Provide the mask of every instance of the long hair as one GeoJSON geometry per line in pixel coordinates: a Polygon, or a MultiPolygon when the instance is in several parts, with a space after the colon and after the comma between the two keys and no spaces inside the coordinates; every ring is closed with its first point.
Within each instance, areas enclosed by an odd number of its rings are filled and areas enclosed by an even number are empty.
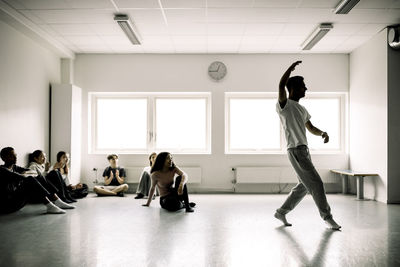
{"type": "Polygon", "coordinates": [[[149,165],[151,166],[152,165],[151,158],[153,155],[158,155],[154,152],[150,154],[148,160],[149,158],[149,165]]]}
{"type": "Polygon", "coordinates": [[[63,155],[66,155],[66,152],[64,151],[59,151],[56,156],[57,162],[61,162],[60,161],[63,155]]]}
{"type": "Polygon", "coordinates": [[[35,160],[35,158],[37,158],[44,152],[41,150],[35,150],[35,151],[29,154],[29,163],[33,162],[37,162],[35,160]]]}
{"type": "MultiPolygon", "coordinates": [[[[162,152],[157,155],[157,156],[154,164],[151,169],[151,173],[156,172],[154,171],[159,171],[163,169],[167,156],[171,154],[168,152],[162,152]]],[[[176,167],[174,163],[173,163],[171,167],[168,169],[172,170],[176,167]]]]}

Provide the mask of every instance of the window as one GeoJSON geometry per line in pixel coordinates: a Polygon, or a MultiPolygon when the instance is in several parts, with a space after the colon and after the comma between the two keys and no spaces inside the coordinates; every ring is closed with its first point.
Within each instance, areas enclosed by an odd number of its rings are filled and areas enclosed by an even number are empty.
{"type": "Polygon", "coordinates": [[[164,150],[174,153],[183,153],[206,154],[211,152],[210,138],[211,132],[210,126],[211,124],[210,93],[90,93],[89,98],[91,110],[89,118],[90,124],[89,138],[90,144],[89,153],[147,153],[164,150]]]}
{"type": "Polygon", "coordinates": [[[344,119],[343,115],[344,111],[344,103],[343,96],[330,94],[326,95],[320,94],[311,94],[306,98],[301,100],[301,104],[307,109],[311,116],[310,120],[314,126],[328,133],[330,138],[328,143],[323,143],[322,137],[316,136],[307,131],[307,139],[310,150],[321,151],[339,151],[343,147],[344,135],[342,131],[344,127],[343,123],[344,119]]]}
{"type": "MultiPolygon", "coordinates": [[[[225,152],[228,154],[255,154],[278,153],[285,153],[286,149],[286,143],[283,129],[280,125],[279,115],[276,113],[277,93],[225,93],[225,152]]],[[[308,93],[306,98],[301,100],[300,104],[306,107],[311,116],[311,121],[313,125],[324,131],[328,132],[331,140],[325,145],[321,137],[313,135],[307,131],[307,139],[310,150],[319,153],[339,153],[344,151],[345,127],[345,94],[335,93],[308,93]]]]}
{"type": "Polygon", "coordinates": [[[279,118],[276,114],[275,110],[276,102],[276,97],[266,94],[252,94],[226,93],[226,110],[227,114],[226,127],[226,153],[264,153],[268,151],[276,151],[281,150],[281,139],[279,118]]]}

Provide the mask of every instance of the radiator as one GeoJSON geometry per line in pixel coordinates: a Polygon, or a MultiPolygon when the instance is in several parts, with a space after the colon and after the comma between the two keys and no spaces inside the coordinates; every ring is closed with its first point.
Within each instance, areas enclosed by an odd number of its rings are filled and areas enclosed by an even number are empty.
{"type": "MultiPolygon", "coordinates": [[[[244,183],[248,184],[253,183],[297,183],[298,181],[296,174],[293,168],[289,167],[236,167],[236,183],[244,183]]],[[[329,169],[316,169],[325,183],[337,183],[338,181],[337,177],[331,173],[329,169]]]]}
{"type": "MultiPolygon", "coordinates": [[[[180,170],[181,168],[188,176],[188,183],[201,183],[202,174],[202,170],[201,167],[188,167],[180,166],[180,170]]],[[[142,173],[143,169],[143,167],[124,167],[124,168],[126,172],[126,182],[129,183],[139,183],[140,177],[142,173]]]]}

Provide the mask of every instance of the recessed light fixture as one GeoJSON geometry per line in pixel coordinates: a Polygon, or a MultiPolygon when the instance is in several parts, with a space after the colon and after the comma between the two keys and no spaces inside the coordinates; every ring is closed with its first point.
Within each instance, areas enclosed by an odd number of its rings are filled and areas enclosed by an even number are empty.
{"type": "Polygon", "coordinates": [[[130,20],[128,16],[129,15],[121,14],[117,14],[114,16],[114,20],[117,21],[117,22],[126,35],[133,45],[139,45],[141,44],[140,39],[141,39],[137,31],[134,26],[134,25],[130,20]]]}
{"type": "Polygon", "coordinates": [[[348,14],[350,11],[360,0],[342,0],[335,9],[334,12],[336,14],[348,14]]]}
{"type": "Polygon", "coordinates": [[[305,40],[301,46],[302,46],[302,50],[309,50],[325,36],[333,27],[334,26],[330,23],[322,23],[317,27],[309,37],[305,40]]]}

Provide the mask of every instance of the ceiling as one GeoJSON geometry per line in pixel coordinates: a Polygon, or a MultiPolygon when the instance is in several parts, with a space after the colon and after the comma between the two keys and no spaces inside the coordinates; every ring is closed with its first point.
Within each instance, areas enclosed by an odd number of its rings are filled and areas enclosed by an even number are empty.
{"type": "Polygon", "coordinates": [[[308,53],[349,53],[389,25],[400,23],[400,0],[361,0],[347,15],[335,15],[333,10],[341,0],[166,0],[0,0],[7,7],[37,28],[44,31],[46,35],[75,53],[236,53],[304,53],[299,47],[320,23],[327,22],[333,23],[334,28],[308,53]],[[142,38],[142,45],[133,46],[113,19],[115,13],[127,13],[134,23],[142,38]]]}

